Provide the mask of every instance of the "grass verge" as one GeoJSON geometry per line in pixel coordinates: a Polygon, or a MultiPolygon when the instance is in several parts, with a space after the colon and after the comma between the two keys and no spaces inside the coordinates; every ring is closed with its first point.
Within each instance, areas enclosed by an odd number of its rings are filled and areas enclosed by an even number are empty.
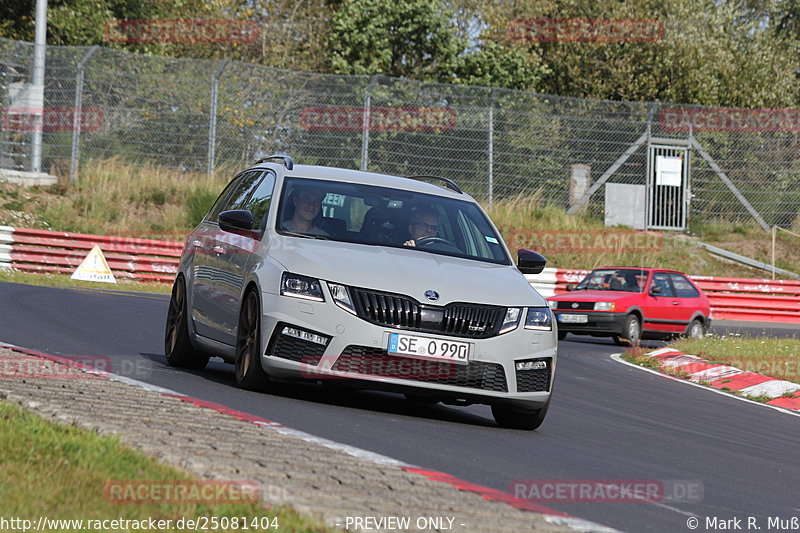
{"type": "MultiPolygon", "coordinates": [[[[196,479],[139,452],[126,447],[116,438],[103,436],[75,427],[50,422],[7,401],[0,401],[0,496],[4,516],[32,520],[35,525],[39,518],[87,520],[140,520],[152,517],[158,520],[172,520],[173,527],[158,530],[177,531],[177,520],[183,518],[214,517],[244,517],[257,520],[276,517],[278,526],[267,531],[328,532],[325,526],[286,507],[267,509],[257,503],[248,502],[219,504],[209,503],[162,503],[128,504],[112,501],[103,494],[108,480],[152,482],[191,481],[196,479]]],[[[77,531],[90,529],[63,525],[49,529],[63,531],[77,531]]],[[[209,531],[237,531],[243,528],[219,527],[209,531]]]]}
{"type": "Polygon", "coordinates": [[[172,284],[156,282],[145,282],[123,279],[118,279],[116,284],[81,281],[71,279],[69,275],[50,273],[32,273],[0,268],[0,282],[6,282],[42,286],[90,289],[109,291],[127,291],[170,294],[172,284]]]}

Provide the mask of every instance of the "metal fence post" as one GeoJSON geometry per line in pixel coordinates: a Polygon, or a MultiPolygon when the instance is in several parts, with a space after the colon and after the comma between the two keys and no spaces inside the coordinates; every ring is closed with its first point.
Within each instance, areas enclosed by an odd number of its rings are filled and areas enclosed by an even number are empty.
{"type": "Polygon", "coordinates": [[[493,106],[495,95],[495,90],[493,87],[490,93],[488,113],[488,204],[491,208],[493,201],[493,137],[494,121],[493,106]]]}
{"type": "Polygon", "coordinates": [[[75,101],[73,113],[73,131],[71,148],[70,167],[70,172],[69,176],[70,184],[75,184],[77,177],[77,172],[79,161],[80,138],[81,128],[83,91],[85,68],[86,63],[99,48],[96,44],[86,53],[77,66],[76,82],[75,101]]]}
{"type": "Polygon", "coordinates": [[[217,116],[218,86],[218,82],[221,75],[230,60],[223,60],[213,75],[211,83],[210,112],[208,146],[207,172],[210,177],[215,169],[215,152],[216,138],[217,116]]]}
{"type": "Polygon", "coordinates": [[[371,92],[373,87],[377,81],[379,75],[376,74],[371,76],[369,83],[367,87],[364,102],[364,108],[362,120],[362,148],[361,155],[360,170],[365,171],[368,169],[369,127],[370,129],[371,113],[371,92]]]}

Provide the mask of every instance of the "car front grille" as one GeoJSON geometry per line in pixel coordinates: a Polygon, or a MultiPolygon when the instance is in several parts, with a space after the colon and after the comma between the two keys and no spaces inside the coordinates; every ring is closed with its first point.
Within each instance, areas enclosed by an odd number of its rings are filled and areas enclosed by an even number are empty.
{"type": "Polygon", "coordinates": [[[551,367],[551,361],[548,357],[547,362],[547,367],[543,369],[529,370],[516,370],[516,378],[517,392],[548,392],[550,387],[551,367]]]}
{"type": "Polygon", "coordinates": [[[594,302],[576,302],[562,301],[558,301],[556,309],[561,310],[594,310],[594,302]]]}
{"type": "Polygon", "coordinates": [[[490,306],[468,303],[453,303],[446,306],[435,306],[422,304],[407,296],[350,287],[357,316],[374,324],[406,330],[472,338],[488,338],[498,334],[506,312],[504,307],[490,306]]]}
{"type": "Polygon", "coordinates": [[[507,392],[508,388],[502,364],[472,361],[465,365],[390,355],[383,349],[363,346],[351,345],[345,348],[333,366],[333,370],[337,371],[440,384],[491,391],[507,392]]]}

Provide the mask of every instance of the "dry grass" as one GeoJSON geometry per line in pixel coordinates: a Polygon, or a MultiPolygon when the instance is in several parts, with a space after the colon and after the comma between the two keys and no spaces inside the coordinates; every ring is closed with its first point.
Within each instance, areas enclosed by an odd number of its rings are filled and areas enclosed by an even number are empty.
{"type": "MultiPolygon", "coordinates": [[[[155,166],[134,166],[120,159],[89,162],[81,172],[79,183],[73,186],[63,182],[51,187],[24,189],[14,185],[0,183],[0,223],[14,226],[109,235],[181,240],[205,213],[236,169],[220,169],[214,177],[155,166]]],[[[606,228],[601,219],[590,214],[568,215],[562,207],[548,204],[541,193],[497,200],[488,211],[508,242],[516,231],[527,247],[533,247],[548,257],[548,267],[588,269],[609,265],[667,267],[693,274],[739,277],[766,277],[766,272],[719,260],[689,242],[693,238],[668,232],[651,234],[661,238],[655,246],[624,246],[609,240],[629,232],[623,228],[606,228]],[[562,246],[548,247],[537,241],[543,235],[570,238],[589,235],[596,240],[591,246],[566,249],[562,246]]],[[[770,242],[769,235],[759,229],[733,224],[704,224],[701,238],[729,249],[764,260],[764,247],[770,242]]],[[[800,270],[800,243],[798,238],[780,235],[779,265],[790,270],[800,270]]]]}

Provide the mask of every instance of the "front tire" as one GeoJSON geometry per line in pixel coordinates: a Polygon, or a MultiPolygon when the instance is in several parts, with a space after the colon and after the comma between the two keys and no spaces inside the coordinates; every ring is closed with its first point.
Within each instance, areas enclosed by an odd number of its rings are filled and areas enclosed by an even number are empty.
{"type": "Polygon", "coordinates": [[[491,406],[493,416],[498,426],[511,429],[530,430],[535,430],[541,425],[545,418],[550,404],[550,398],[544,406],[536,410],[526,410],[502,404],[496,404],[491,406]]]}
{"type": "Polygon", "coordinates": [[[641,339],[641,325],[638,318],[634,315],[628,315],[625,322],[623,333],[618,336],[614,336],[615,343],[622,345],[639,346],[641,339]]]}
{"type": "Polygon", "coordinates": [[[184,278],[180,275],[173,285],[166,323],[165,334],[165,354],[167,364],[171,366],[199,370],[205,368],[211,356],[195,351],[189,338],[186,287],[184,278]]]}
{"type": "Polygon", "coordinates": [[[240,313],[237,331],[235,366],[235,378],[237,386],[247,390],[266,391],[269,381],[268,375],[261,366],[260,335],[260,306],[258,296],[254,290],[250,290],[245,296],[240,313]]]}

